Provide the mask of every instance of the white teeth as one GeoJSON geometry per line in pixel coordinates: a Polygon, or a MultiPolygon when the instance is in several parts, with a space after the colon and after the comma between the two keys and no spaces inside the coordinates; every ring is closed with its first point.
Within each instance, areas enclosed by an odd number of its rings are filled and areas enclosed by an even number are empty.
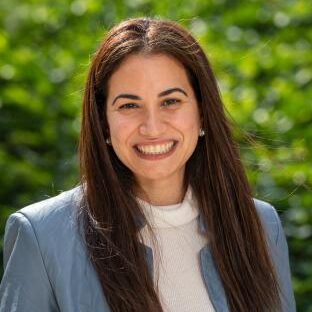
{"type": "Polygon", "coordinates": [[[153,154],[151,155],[159,154],[163,154],[169,152],[169,150],[173,147],[174,143],[173,140],[172,142],[164,144],[154,145],[146,145],[142,146],[138,145],[136,146],[139,151],[145,154],[153,154]]]}

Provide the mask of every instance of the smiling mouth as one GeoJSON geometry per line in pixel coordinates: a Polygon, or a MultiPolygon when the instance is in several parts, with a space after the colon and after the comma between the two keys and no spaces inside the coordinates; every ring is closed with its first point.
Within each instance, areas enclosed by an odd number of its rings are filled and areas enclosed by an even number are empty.
{"type": "Polygon", "coordinates": [[[134,147],[136,151],[142,155],[147,155],[145,156],[152,155],[150,156],[157,155],[162,155],[170,153],[175,147],[177,143],[177,141],[170,141],[170,142],[163,144],[139,145],[135,145],[134,147]]]}

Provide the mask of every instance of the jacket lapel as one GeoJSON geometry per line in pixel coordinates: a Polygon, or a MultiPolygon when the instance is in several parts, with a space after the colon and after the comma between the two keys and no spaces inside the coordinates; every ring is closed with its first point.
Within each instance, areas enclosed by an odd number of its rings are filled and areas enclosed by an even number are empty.
{"type": "MultiPolygon", "coordinates": [[[[216,312],[228,312],[229,310],[227,303],[227,299],[225,293],[222,282],[213,260],[210,247],[208,242],[208,244],[200,250],[200,256],[201,270],[206,287],[211,301],[213,305],[216,312]]],[[[199,214],[198,219],[198,228],[201,233],[205,233],[206,230],[203,218],[201,214],[199,214]]]]}
{"type": "Polygon", "coordinates": [[[210,299],[213,305],[216,312],[227,312],[229,311],[225,294],[223,286],[219,275],[214,264],[209,246],[207,245],[201,249],[200,252],[201,269],[205,284],[207,288],[210,299]]]}

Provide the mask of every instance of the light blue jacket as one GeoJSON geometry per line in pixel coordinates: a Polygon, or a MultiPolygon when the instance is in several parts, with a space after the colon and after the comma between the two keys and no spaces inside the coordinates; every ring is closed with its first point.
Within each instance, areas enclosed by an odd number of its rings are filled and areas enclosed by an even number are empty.
{"type": "MultiPolygon", "coordinates": [[[[110,312],[95,271],[90,262],[82,240],[77,231],[77,224],[75,220],[75,211],[80,192],[78,187],[57,196],[26,207],[11,215],[8,220],[6,225],[4,245],[4,265],[5,271],[0,287],[0,312],[50,312],[54,311],[71,312],[110,312]]],[[[255,199],[256,207],[265,228],[271,253],[277,269],[283,293],[283,312],[292,312],[296,310],[291,283],[287,244],[280,220],[274,208],[267,203],[255,199]]],[[[203,278],[213,305],[216,312],[229,312],[223,287],[211,256],[209,244],[200,250],[200,256],[203,278]]],[[[145,245],[147,262],[153,275],[153,257],[151,248],[145,245]]],[[[198,221],[200,232],[205,230],[200,215],[198,221]]]]}

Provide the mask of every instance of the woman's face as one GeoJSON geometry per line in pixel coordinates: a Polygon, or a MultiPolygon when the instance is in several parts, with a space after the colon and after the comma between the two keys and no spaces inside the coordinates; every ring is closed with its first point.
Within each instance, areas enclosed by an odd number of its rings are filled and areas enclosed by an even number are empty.
{"type": "Polygon", "coordinates": [[[164,54],[150,55],[135,54],[127,57],[109,79],[108,86],[107,109],[106,110],[110,136],[113,149],[118,157],[133,173],[139,185],[146,183],[166,180],[171,183],[177,183],[183,180],[185,165],[196,147],[200,125],[200,120],[197,102],[192,88],[188,80],[184,67],[175,59],[164,54]]]}

